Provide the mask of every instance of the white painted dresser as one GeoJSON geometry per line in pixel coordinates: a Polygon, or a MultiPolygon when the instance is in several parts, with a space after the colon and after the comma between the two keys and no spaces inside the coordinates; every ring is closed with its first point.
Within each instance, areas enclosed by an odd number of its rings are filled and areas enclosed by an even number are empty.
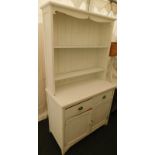
{"type": "Polygon", "coordinates": [[[107,124],[113,97],[115,87],[115,84],[110,83],[106,78],[109,55],[113,26],[115,19],[73,8],[50,2],[41,7],[43,12],[44,34],[45,67],[46,73],[46,91],[48,111],[49,125],[51,131],[61,149],[63,155],[72,145],[73,145],[98,128],[107,124]]]}

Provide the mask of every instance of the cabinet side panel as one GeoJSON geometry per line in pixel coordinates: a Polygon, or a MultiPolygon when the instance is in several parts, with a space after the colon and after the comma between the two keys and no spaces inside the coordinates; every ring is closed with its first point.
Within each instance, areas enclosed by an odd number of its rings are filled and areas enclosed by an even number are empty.
{"type": "Polygon", "coordinates": [[[54,74],[54,58],[53,41],[53,17],[52,10],[50,6],[49,6],[43,9],[43,18],[44,34],[44,48],[45,64],[46,81],[46,88],[48,88],[53,95],[55,93],[54,74]]]}
{"type": "Polygon", "coordinates": [[[48,112],[49,126],[50,130],[55,138],[61,149],[62,147],[63,149],[63,110],[52,98],[47,92],[46,95],[47,93],[47,98],[48,112]]]}

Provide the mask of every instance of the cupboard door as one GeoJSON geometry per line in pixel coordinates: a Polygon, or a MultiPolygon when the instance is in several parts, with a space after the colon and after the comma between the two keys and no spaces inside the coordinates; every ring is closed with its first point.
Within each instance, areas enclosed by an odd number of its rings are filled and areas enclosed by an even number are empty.
{"type": "Polygon", "coordinates": [[[89,110],[89,111],[83,113],[70,119],[66,121],[65,132],[65,144],[66,146],[70,146],[72,145],[84,137],[89,134],[92,126],[91,125],[91,115],[92,117],[91,111],[93,110],[89,110]]]}
{"type": "Polygon", "coordinates": [[[105,102],[101,102],[95,105],[93,109],[92,118],[93,125],[92,130],[95,130],[104,124],[107,124],[108,120],[111,107],[112,101],[113,100],[109,100],[105,102]]]}

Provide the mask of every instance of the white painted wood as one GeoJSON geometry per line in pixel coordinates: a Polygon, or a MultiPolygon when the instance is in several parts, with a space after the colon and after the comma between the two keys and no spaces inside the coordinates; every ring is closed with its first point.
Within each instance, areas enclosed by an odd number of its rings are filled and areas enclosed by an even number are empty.
{"type": "Polygon", "coordinates": [[[83,113],[70,119],[66,121],[65,132],[65,145],[68,146],[68,145],[71,146],[89,134],[91,129],[91,114],[92,110],[90,110],[88,111],[83,113]]]}
{"type": "Polygon", "coordinates": [[[55,79],[56,81],[65,79],[70,78],[71,78],[84,75],[95,73],[99,72],[103,72],[103,68],[92,68],[88,69],[82,70],[70,72],[68,73],[63,73],[65,74],[61,73],[56,74],[56,78],[55,79]]]}
{"type": "Polygon", "coordinates": [[[98,46],[94,45],[95,46],[90,45],[86,45],[84,46],[80,45],[72,46],[74,45],[70,45],[66,46],[68,45],[63,46],[59,45],[60,46],[54,46],[54,48],[109,48],[107,47],[102,45],[98,46]]]}
{"type": "Polygon", "coordinates": [[[115,88],[115,84],[112,84],[106,81],[94,78],[93,79],[89,79],[75,82],[61,86],[60,86],[57,88],[56,89],[55,97],[58,103],[61,107],[65,107],[65,108],[85,99],[89,98],[107,90],[111,90],[111,89],[115,88]]]}
{"type": "Polygon", "coordinates": [[[114,93],[113,89],[102,93],[100,93],[100,94],[95,96],[93,100],[95,103],[102,102],[102,101],[105,102],[109,100],[112,100],[113,94],[114,93]]]}
{"type": "Polygon", "coordinates": [[[113,26],[114,18],[112,18],[69,7],[49,2],[42,7],[43,11],[44,27],[44,43],[45,59],[46,81],[46,87],[48,114],[50,131],[52,133],[61,149],[63,155],[70,147],[89,134],[94,131],[102,125],[107,124],[110,110],[112,102],[113,92],[116,85],[106,80],[107,68],[107,64],[109,57],[109,51],[113,26]],[[106,98],[102,97],[106,96],[106,98]]]}
{"type": "Polygon", "coordinates": [[[112,22],[116,20],[116,18],[114,17],[110,17],[103,15],[102,15],[95,13],[84,10],[80,10],[80,9],[68,6],[61,4],[59,4],[54,2],[48,1],[50,2],[46,2],[43,6],[42,4],[41,9],[45,8],[46,6],[50,6],[52,7],[54,12],[58,11],[77,18],[85,19],[89,18],[90,15],[93,18],[94,17],[93,21],[94,20],[95,22],[97,17],[97,22],[99,18],[101,20],[99,21],[106,22],[112,22]]]}
{"type": "Polygon", "coordinates": [[[89,80],[93,78],[96,79],[96,78],[99,79],[100,75],[101,73],[102,75],[102,72],[98,72],[98,73],[83,75],[71,78],[63,79],[65,80],[60,80],[55,82],[56,88],[60,88],[62,86],[67,85],[72,83],[76,83],[81,81],[85,81],[89,80]]]}
{"type": "Polygon", "coordinates": [[[83,20],[76,18],[60,13],[56,13],[54,16],[54,37],[55,35],[54,43],[54,47],[93,47],[108,47],[108,43],[107,41],[109,37],[110,36],[105,34],[107,34],[107,32],[111,31],[110,26],[109,28],[110,23],[100,23],[94,22],[88,19],[83,20]]]}
{"type": "Polygon", "coordinates": [[[112,103],[112,99],[111,99],[107,101],[105,101],[103,100],[99,102],[94,106],[92,114],[92,120],[93,124],[92,129],[93,131],[97,129],[98,128],[104,124],[102,123],[106,124],[108,120],[111,107],[112,103]]]}
{"type": "Polygon", "coordinates": [[[65,120],[67,120],[67,119],[80,114],[87,111],[92,109],[92,105],[94,102],[93,103],[93,98],[90,98],[86,100],[81,102],[76,105],[72,107],[67,108],[65,111],[65,120]]]}
{"type": "Polygon", "coordinates": [[[47,95],[47,100],[48,112],[49,126],[50,130],[55,138],[61,149],[62,147],[63,149],[63,127],[64,129],[63,124],[63,110],[55,101],[52,96],[54,96],[49,92],[51,91],[46,91],[47,95]]]}
{"type": "Polygon", "coordinates": [[[101,51],[101,49],[60,49],[56,49],[55,52],[55,61],[56,59],[55,66],[55,72],[56,74],[67,73],[77,71],[88,69],[96,68],[100,68],[100,66],[98,64],[98,56],[99,50],[101,51]]]}
{"type": "Polygon", "coordinates": [[[61,107],[59,103],[56,101],[56,97],[51,95],[51,94],[47,89],[46,91],[50,100],[48,100],[49,120],[50,130],[54,136],[58,143],[61,149],[63,154],[73,145],[80,140],[90,133],[94,131],[101,126],[107,124],[110,110],[112,102],[112,96],[114,91],[112,90],[107,91],[96,96],[96,95],[83,101],[79,103],[77,103],[65,109],[61,107]],[[84,120],[83,115],[85,113],[92,111],[91,112],[89,122],[88,119],[84,120]],[[104,94],[108,95],[107,98],[109,100],[103,100],[101,99],[101,95],[106,95],[104,94]],[[79,129],[75,130],[74,125],[76,125],[77,124],[73,122],[78,122],[78,128],[79,129]],[[82,105],[83,109],[81,112],[77,111],[82,105]],[[88,128],[88,121],[90,126],[89,130],[87,130],[88,128]],[[79,121],[84,121],[83,123],[79,123],[79,121]],[[82,132],[77,132],[80,130],[84,131],[82,132]],[[66,125],[67,123],[68,127],[66,129],[66,125]],[[66,139],[68,138],[66,136],[70,137],[71,138],[66,139]],[[83,128],[86,130],[81,130],[83,128]],[[70,129],[72,133],[70,134],[70,129]],[[76,137],[71,137],[73,136],[75,136],[76,137]],[[71,121],[66,121],[69,120],[71,121]],[[74,132],[77,131],[76,133],[74,132]]]}
{"type": "Polygon", "coordinates": [[[43,10],[44,32],[44,44],[45,60],[45,66],[46,82],[46,86],[52,93],[53,95],[55,92],[55,85],[53,70],[54,72],[54,58],[53,41],[53,19],[52,8],[49,6],[48,6],[43,9],[43,10]]]}

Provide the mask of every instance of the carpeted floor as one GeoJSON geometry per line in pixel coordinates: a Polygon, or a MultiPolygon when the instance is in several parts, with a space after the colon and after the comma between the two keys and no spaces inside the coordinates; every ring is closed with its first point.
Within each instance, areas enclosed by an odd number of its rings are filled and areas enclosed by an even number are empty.
{"type": "MultiPolygon", "coordinates": [[[[82,140],[78,143],[71,147],[65,155],[116,155],[117,153],[117,110],[110,115],[110,117],[109,122],[107,126],[104,126],[100,128],[87,137],[82,140]]],[[[38,154],[41,155],[61,155],[61,152],[59,147],[52,135],[53,134],[49,133],[48,121],[47,119],[38,123],[38,154]]]]}

